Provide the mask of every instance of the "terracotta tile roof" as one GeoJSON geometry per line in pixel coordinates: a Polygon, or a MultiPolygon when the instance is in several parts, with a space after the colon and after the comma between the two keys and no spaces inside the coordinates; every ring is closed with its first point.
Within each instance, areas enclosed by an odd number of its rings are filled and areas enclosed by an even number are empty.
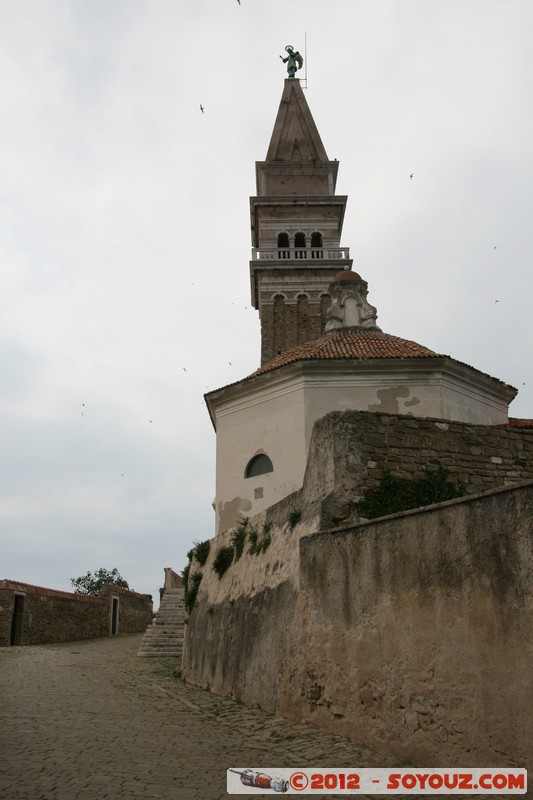
{"type": "MultiPolygon", "coordinates": [[[[33,594],[41,594],[49,596],[55,596],[80,599],[94,601],[101,601],[101,595],[96,596],[70,592],[62,590],[58,590],[8,579],[4,579],[0,581],[0,590],[22,591],[26,591],[33,594]]],[[[117,593],[127,595],[143,598],[150,597],[150,595],[143,594],[111,584],[104,584],[101,590],[108,588],[117,593]]]]}
{"type": "Polygon", "coordinates": [[[448,359],[515,391],[517,390],[505,382],[448,355],[437,353],[418,343],[376,330],[354,328],[341,329],[327,333],[316,339],[308,341],[289,350],[268,362],[246,377],[240,380],[206,393],[204,397],[207,401],[212,395],[300,361],[334,360],[353,359],[357,360],[396,359],[400,360],[429,358],[448,359]]]}
{"type": "Polygon", "coordinates": [[[509,427],[526,428],[533,428],[533,419],[529,419],[515,418],[510,417],[508,423],[509,427]]]}
{"type": "Polygon", "coordinates": [[[374,330],[367,330],[358,328],[335,330],[320,337],[297,346],[270,361],[253,373],[254,377],[301,360],[370,359],[394,359],[443,357],[429,349],[415,342],[374,330]]]}
{"type": "Polygon", "coordinates": [[[0,590],[25,591],[35,594],[40,594],[50,596],[54,596],[80,599],[89,599],[93,601],[99,600],[101,598],[95,596],[75,594],[71,592],[60,590],[56,590],[45,587],[7,579],[0,580],[0,590]]]}

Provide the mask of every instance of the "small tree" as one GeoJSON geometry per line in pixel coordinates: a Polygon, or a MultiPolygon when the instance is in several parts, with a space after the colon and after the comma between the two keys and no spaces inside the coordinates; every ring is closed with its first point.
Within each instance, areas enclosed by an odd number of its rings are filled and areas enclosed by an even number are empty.
{"type": "Polygon", "coordinates": [[[130,585],[120,575],[117,569],[108,570],[101,568],[93,573],[88,572],[83,576],[76,578],[70,578],[76,594],[91,595],[95,596],[99,595],[104,584],[113,584],[122,588],[128,589],[130,585]]]}

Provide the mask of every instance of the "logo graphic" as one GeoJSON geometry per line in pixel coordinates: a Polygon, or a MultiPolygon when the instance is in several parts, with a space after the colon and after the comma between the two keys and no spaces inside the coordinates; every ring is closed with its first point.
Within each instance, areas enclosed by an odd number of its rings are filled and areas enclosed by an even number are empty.
{"type": "Polygon", "coordinates": [[[240,775],[240,780],[243,785],[285,793],[289,787],[289,781],[282,778],[273,778],[265,774],[248,769],[241,771],[230,769],[227,771],[240,775]]]}

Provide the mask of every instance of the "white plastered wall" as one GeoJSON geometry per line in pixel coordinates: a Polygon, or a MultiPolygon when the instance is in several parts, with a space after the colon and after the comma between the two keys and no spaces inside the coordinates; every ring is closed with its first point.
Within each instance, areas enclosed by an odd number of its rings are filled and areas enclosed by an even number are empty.
{"type": "Polygon", "coordinates": [[[308,447],[315,422],[331,411],[356,410],[408,415],[487,425],[506,424],[507,410],[513,391],[492,378],[448,359],[415,361],[400,360],[365,362],[302,362],[220,391],[212,401],[217,431],[217,478],[215,505],[218,533],[227,530],[241,517],[255,515],[302,487],[307,460],[308,447]],[[273,472],[245,479],[245,469],[250,460],[261,452],[269,456],[273,464],[273,472]]]}

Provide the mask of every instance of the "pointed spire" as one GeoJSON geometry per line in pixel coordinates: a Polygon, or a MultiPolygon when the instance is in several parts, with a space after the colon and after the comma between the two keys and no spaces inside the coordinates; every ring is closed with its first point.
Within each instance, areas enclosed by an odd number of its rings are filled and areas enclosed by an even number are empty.
{"type": "Polygon", "coordinates": [[[313,117],[298,79],[289,78],[284,81],[284,88],[265,162],[256,162],[257,196],[334,196],[339,162],[329,160],[313,117]]]}
{"type": "Polygon", "coordinates": [[[267,162],[278,161],[312,161],[327,162],[328,157],[299,81],[295,79],[285,79],[285,85],[266,158],[267,162]]]}

